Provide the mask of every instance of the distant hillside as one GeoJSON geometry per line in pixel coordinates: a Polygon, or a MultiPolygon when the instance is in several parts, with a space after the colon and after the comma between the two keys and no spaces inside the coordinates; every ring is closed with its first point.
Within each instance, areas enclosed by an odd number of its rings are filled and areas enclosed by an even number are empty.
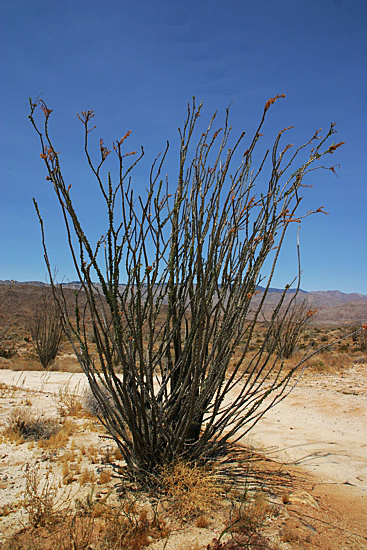
{"type": "Polygon", "coordinates": [[[343,293],[337,290],[330,291],[320,291],[307,293],[307,298],[312,303],[313,307],[317,308],[319,311],[315,320],[320,323],[352,323],[367,322],[367,296],[357,293],[343,293]]]}
{"type": "MultiPolygon", "coordinates": [[[[355,293],[343,293],[337,290],[308,292],[300,290],[298,300],[306,299],[310,303],[310,308],[319,310],[314,320],[315,323],[330,324],[353,324],[367,321],[367,295],[355,293]]],[[[16,318],[31,314],[39,301],[43,292],[50,287],[46,283],[31,281],[24,282],[8,281],[0,281],[0,305],[3,298],[7,295],[6,308],[11,316],[16,318]]],[[[267,296],[264,313],[267,317],[273,311],[279,300],[281,289],[271,288],[267,296]]],[[[81,287],[78,281],[63,284],[71,302],[73,301],[73,290],[81,287]]],[[[261,298],[261,294],[254,297],[254,306],[261,298]]],[[[290,291],[288,300],[292,297],[292,291],[290,291]]],[[[3,306],[2,313],[6,313],[3,306]]]]}
{"type": "MultiPolygon", "coordinates": [[[[301,291],[296,299],[301,300],[306,299],[310,306],[310,309],[317,309],[318,311],[314,318],[315,324],[354,324],[363,322],[367,322],[367,295],[355,293],[343,293],[339,291],[334,290],[330,291],[321,291],[311,292],[301,291]]],[[[265,303],[265,315],[268,316],[274,309],[278,302],[280,289],[271,289],[268,294],[265,303]]],[[[293,296],[290,292],[288,299],[293,296]]],[[[259,300],[260,296],[254,298],[259,300]]]]}
{"type": "Polygon", "coordinates": [[[341,303],[343,303],[362,300],[367,301],[367,295],[356,293],[343,293],[337,290],[330,291],[314,291],[307,293],[313,295],[314,300],[321,304],[330,302],[330,300],[335,300],[341,303]]]}

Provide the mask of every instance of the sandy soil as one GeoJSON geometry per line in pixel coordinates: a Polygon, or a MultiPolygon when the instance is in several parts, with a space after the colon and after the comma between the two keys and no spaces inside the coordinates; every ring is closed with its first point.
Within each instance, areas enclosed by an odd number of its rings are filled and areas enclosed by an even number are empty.
{"type": "Polygon", "coordinates": [[[303,465],[306,469],[324,480],[340,484],[345,483],[356,487],[367,496],[367,366],[357,366],[343,374],[331,375],[305,376],[300,383],[285,400],[268,412],[251,432],[254,444],[259,443],[265,447],[267,455],[275,456],[284,460],[303,465]]]}
{"type": "MultiPolygon", "coordinates": [[[[340,374],[305,375],[290,395],[276,407],[270,410],[242,441],[246,444],[263,451],[265,455],[304,473],[309,483],[308,498],[294,499],[282,517],[283,526],[298,535],[280,544],[279,548],[367,548],[367,364],[359,364],[340,374]],[[301,510],[296,507],[301,503],[307,507],[301,510]]],[[[18,388],[18,391],[0,393],[0,430],[2,430],[10,410],[24,401],[27,395],[31,397],[33,410],[49,415],[55,414],[55,394],[66,385],[82,393],[86,387],[84,375],[58,372],[18,372],[0,369],[0,383],[18,388]]],[[[24,464],[32,458],[32,451],[24,444],[18,446],[3,442],[0,446],[0,508],[20,494],[24,488],[24,464]]],[[[196,530],[187,533],[175,534],[166,548],[191,548],[190,544],[208,544],[214,531],[196,530]]],[[[8,532],[21,519],[18,512],[2,518],[4,531],[8,532]]],[[[84,430],[84,437],[98,439],[96,435],[84,430]]],[[[163,543],[153,547],[164,548],[163,543]]]]}

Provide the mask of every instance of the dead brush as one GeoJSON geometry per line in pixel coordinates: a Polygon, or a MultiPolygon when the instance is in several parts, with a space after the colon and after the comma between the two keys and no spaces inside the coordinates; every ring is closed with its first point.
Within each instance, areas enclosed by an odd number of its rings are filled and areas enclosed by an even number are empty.
{"type": "Polygon", "coordinates": [[[70,496],[70,491],[64,493],[60,496],[57,495],[58,491],[51,467],[41,472],[40,467],[31,467],[28,463],[25,470],[26,486],[25,484],[24,499],[22,504],[28,515],[28,522],[31,527],[35,528],[52,526],[59,522],[61,517],[65,515],[65,504],[69,508],[70,496]]]}
{"type": "Polygon", "coordinates": [[[315,371],[319,373],[331,373],[340,372],[350,367],[353,363],[353,357],[349,354],[345,352],[331,350],[325,350],[324,352],[316,355],[311,359],[307,362],[307,366],[311,371],[315,371]]]}
{"type": "Polygon", "coordinates": [[[248,498],[245,492],[241,498],[232,501],[227,521],[227,526],[226,531],[228,528],[233,532],[241,532],[244,530],[252,531],[257,529],[263,520],[269,515],[270,507],[265,494],[261,492],[257,492],[252,499],[248,498]]]}
{"type": "Polygon", "coordinates": [[[57,395],[54,397],[57,407],[58,414],[63,417],[70,416],[79,417],[84,416],[88,416],[87,412],[83,406],[82,399],[80,395],[79,387],[79,383],[76,384],[75,388],[72,389],[70,385],[70,380],[60,388],[57,395]]]}
{"type": "Polygon", "coordinates": [[[67,445],[70,436],[74,434],[78,430],[78,426],[68,419],[67,419],[59,425],[59,431],[52,435],[48,438],[40,438],[37,444],[39,448],[54,450],[57,450],[67,445]]]}
{"type": "Polygon", "coordinates": [[[228,516],[226,522],[226,526],[218,538],[213,539],[212,543],[207,546],[207,550],[233,550],[246,549],[250,550],[271,548],[267,540],[261,533],[261,529],[265,520],[270,514],[270,507],[265,494],[261,492],[256,493],[254,497],[250,501],[246,491],[241,497],[232,501],[228,516]],[[226,536],[226,541],[222,540],[226,536]]]}
{"type": "Polygon", "coordinates": [[[94,548],[99,549],[118,550],[122,548],[132,550],[141,550],[146,547],[153,541],[168,537],[169,531],[165,522],[159,518],[157,513],[141,493],[128,493],[123,498],[109,502],[113,491],[101,498],[93,484],[87,494],[80,496],[80,487],[73,493],[71,488],[59,491],[51,469],[42,470],[38,465],[35,469],[28,464],[25,472],[26,484],[22,504],[27,513],[27,522],[20,531],[3,541],[2,550],[24,550],[25,548],[35,550],[70,550],[94,548]]]}
{"type": "Polygon", "coordinates": [[[49,418],[44,418],[41,416],[36,416],[25,407],[19,407],[11,411],[3,435],[11,441],[17,441],[48,440],[53,436],[54,436],[61,430],[61,426],[56,420],[49,418]]]}
{"type": "Polygon", "coordinates": [[[139,493],[135,494],[127,493],[124,497],[119,506],[109,506],[106,510],[108,518],[103,539],[104,547],[108,548],[112,550],[123,548],[134,550],[139,550],[149,545],[153,540],[157,540],[168,537],[169,533],[169,529],[165,521],[159,518],[156,510],[144,501],[139,493]]]}
{"type": "Polygon", "coordinates": [[[179,460],[174,465],[170,465],[163,468],[160,475],[161,481],[170,503],[170,509],[178,518],[187,520],[199,517],[217,507],[222,490],[213,473],[200,466],[179,460]]]}

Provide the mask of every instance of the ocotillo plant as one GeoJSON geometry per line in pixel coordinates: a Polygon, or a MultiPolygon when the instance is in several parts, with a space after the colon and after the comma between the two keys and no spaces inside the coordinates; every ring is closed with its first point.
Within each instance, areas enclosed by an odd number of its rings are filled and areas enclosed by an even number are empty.
{"type": "Polygon", "coordinates": [[[0,357],[8,358],[12,357],[15,353],[14,346],[10,343],[12,335],[10,333],[11,328],[11,324],[9,320],[9,289],[4,290],[6,291],[1,293],[0,298],[0,357]]]}
{"type": "MultiPolygon", "coordinates": [[[[249,430],[269,408],[285,397],[300,364],[284,373],[282,363],[270,358],[264,344],[243,369],[254,327],[269,289],[285,235],[290,225],[300,222],[299,208],[304,177],[319,166],[321,158],[334,152],[342,143],[326,145],[334,130],[334,123],[323,138],[317,132],[304,144],[289,153],[290,145],[279,148],[285,129],[278,133],[271,151],[266,151],[258,167],[254,168],[251,164],[269,108],[281,95],[267,101],[255,135],[244,148],[245,132],[229,147],[231,132],[228,109],[222,128],[214,128],[216,117],[212,117],[204,131],[198,128],[203,105],[189,104],[186,120],[181,130],[177,185],[160,178],[168,148],[154,163],[148,178],[148,188],[145,196],[135,196],[131,183],[134,168],[145,152],[126,167],[125,142],[130,132],[114,143],[110,151],[100,139],[100,159],[94,164],[89,149],[89,138],[94,111],[84,111],[78,116],[84,126],[84,145],[86,158],[101,194],[101,205],[106,211],[106,230],[94,246],[85,232],[73,202],[71,185],[63,179],[59,155],[50,138],[49,125],[51,111],[43,101],[30,102],[30,119],[40,139],[42,157],[62,212],[76,273],[86,297],[99,357],[98,362],[92,357],[85,318],[76,293],[75,321],[57,291],[55,296],[63,313],[65,329],[99,406],[99,417],[125,457],[128,471],[133,478],[145,481],[162,466],[180,457],[193,460],[214,455],[249,430]],[[102,170],[113,149],[117,160],[116,172],[103,181],[102,170]],[[266,268],[265,288],[256,308],[252,299],[263,277],[259,272],[266,268]],[[38,104],[44,115],[43,127],[37,123],[34,113],[38,104]],[[243,352],[230,369],[231,358],[241,342],[243,352]],[[294,169],[295,160],[306,151],[304,163],[294,169]],[[235,387],[237,392],[229,405],[225,398],[235,387]],[[238,166],[232,166],[239,156],[238,166]]],[[[56,289],[45,244],[44,225],[38,205],[34,200],[41,227],[44,252],[51,282],[56,289]]],[[[283,303],[288,284],[280,298],[278,310],[283,303]]]]}
{"type": "Polygon", "coordinates": [[[61,347],[63,332],[63,326],[59,309],[54,303],[45,297],[43,297],[34,314],[27,324],[31,335],[35,352],[43,368],[46,369],[52,365],[61,347]]]}
{"type": "Polygon", "coordinates": [[[267,351],[277,352],[280,358],[288,359],[292,356],[296,349],[300,339],[302,331],[311,321],[317,312],[317,309],[311,309],[307,299],[298,302],[293,300],[286,306],[280,309],[272,319],[271,322],[265,319],[266,324],[270,327],[266,345],[267,351]]]}

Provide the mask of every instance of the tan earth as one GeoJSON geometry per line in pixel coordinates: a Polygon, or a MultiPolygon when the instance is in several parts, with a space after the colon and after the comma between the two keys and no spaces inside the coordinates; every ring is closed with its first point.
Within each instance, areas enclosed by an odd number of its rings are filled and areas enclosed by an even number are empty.
{"type": "MultiPolygon", "coordinates": [[[[265,527],[275,548],[367,549],[367,364],[358,364],[338,374],[305,374],[296,387],[282,402],[268,412],[241,442],[248,447],[265,454],[282,471],[304,481],[290,489],[278,506],[281,510],[277,518],[271,518],[265,527]]],[[[29,406],[32,410],[49,417],[57,413],[57,393],[63,388],[75,389],[81,395],[86,387],[84,375],[59,372],[18,372],[0,369],[0,432],[4,429],[11,410],[18,406],[29,406]]],[[[26,463],[39,464],[52,460],[43,450],[30,448],[27,443],[16,445],[3,440],[0,444],[0,517],[0,545],[7,535],[20,527],[26,516],[20,507],[13,506],[23,493],[25,485],[24,471],[26,463]]],[[[204,549],[221,530],[220,525],[212,524],[205,528],[180,526],[167,540],[154,543],[149,547],[156,549],[204,549]]],[[[78,436],[105,449],[108,443],[85,424],[78,436]]],[[[92,467],[97,475],[102,467],[96,463],[92,467]]],[[[228,400],[234,397],[230,393],[228,400]]]]}

